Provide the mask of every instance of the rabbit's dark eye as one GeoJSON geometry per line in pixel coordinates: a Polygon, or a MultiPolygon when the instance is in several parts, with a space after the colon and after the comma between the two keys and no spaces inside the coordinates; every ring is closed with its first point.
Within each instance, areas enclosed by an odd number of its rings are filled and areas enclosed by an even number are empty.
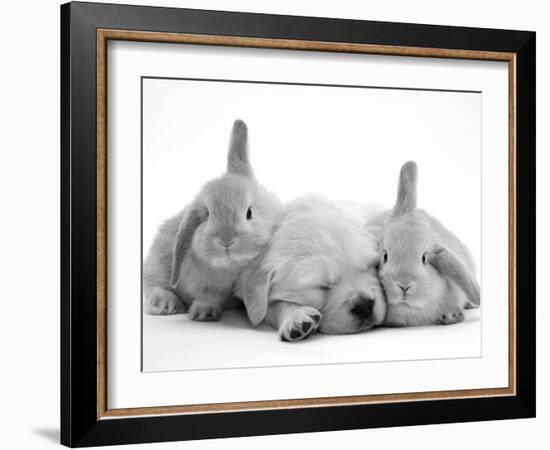
{"type": "Polygon", "coordinates": [[[246,216],[247,220],[253,219],[252,218],[252,211],[250,207],[247,210],[246,216]]]}
{"type": "Polygon", "coordinates": [[[422,256],[422,263],[425,264],[427,263],[427,256],[425,252],[422,256]]]}
{"type": "Polygon", "coordinates": [[[387,263],[388,259],[388,255],[386,251],[384,251],[383,258],[383,262],[386,263],[387,263]]]}

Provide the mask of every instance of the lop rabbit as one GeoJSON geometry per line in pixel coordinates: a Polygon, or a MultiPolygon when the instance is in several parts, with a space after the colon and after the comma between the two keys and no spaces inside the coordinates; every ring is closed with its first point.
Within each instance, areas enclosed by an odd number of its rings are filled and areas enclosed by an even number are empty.
{"type": "Polygon", "coordinates": [[[224,175],[205,184],[192,203],[161,225],[144,265],[144,279],[145,311],[150,314],[173,314],[189,310],[190,319],[200,321],[214,321],[220,319],[224,305],[228,306],[233,286],[241,270],[257,256],[270,239],[276,218],[281,206],[277,198],[262,187],[255,179],[248,155],[248,133],[246,124],[238,119],[233,126],[227,162],[227,171],[224,175]]]}
{"type": "Polygon", "coordinates": [[[392,211],[388,211],[371,220],[367,226],[381,226],[379,245],[381,256],[379,276],[384,287],[388,305],[384,324],[388,326],[408,326],[434,324],[453,324],[464,320],[463,309],[467,307],[475,307],[480,305],[480,289],[475,277],[475,267],[472,257],[464,244],[438,220],[417,207],[417,165],[413,162],[408,162],[401,167],[399,182],[397,200],[392,211]]]}

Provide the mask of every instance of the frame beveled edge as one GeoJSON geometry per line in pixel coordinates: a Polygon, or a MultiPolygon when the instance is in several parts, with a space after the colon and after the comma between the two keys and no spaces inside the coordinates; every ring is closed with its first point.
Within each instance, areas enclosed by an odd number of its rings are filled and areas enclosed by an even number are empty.
{"type": "Polygon", "coordinates": [[[512,396],[516,395],[516,211],[516,143],[515,139],[516,117],[516,53],[504,52],[363,44],[351,43],[213,35],[156,32],[100,28],[96,30],[97,44],[97,266],[97,419],[101,420],[127,417],[196,414],[299,408],[307,408],[437,400],[512,396]],[[107,98],[107,44],[109,40],[191,44],[274,49],[374,54],[382,55],[499,61],[508,63],[509,85],[509,238],[509,316],[508,387],[494,388],[372,395],[311,398],[168,406],[109,409],[107,403],[106,329],[107,325],[106,290],[107,256],[106,204],[107,124],[106,104],[107,98]]]}
{"type": "Polygon", "coordinates": [[[354,53],[400,56],[482,60],[497,61],[510,61],[514,58],[515,54],[511,52],[502,52],[477,50],[454,49],[388,45],[304,40],[269,38],[256,38],[241,36],[185,33],[143,31],[99,28],[97,32],[98,40],[115,40],[162,43],[176,43],[196,45],[205,45],[290,50],[320,51],[331,52],[354,53]]]}

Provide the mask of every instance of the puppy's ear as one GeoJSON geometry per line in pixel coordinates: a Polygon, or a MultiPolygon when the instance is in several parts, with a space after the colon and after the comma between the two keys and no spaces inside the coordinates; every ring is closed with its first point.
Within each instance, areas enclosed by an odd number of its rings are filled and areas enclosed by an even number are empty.
{"type": "Polygon", "coordinates": [[[253,171],[249,161],[248,150],[248,131],[245,122],[241,120],[236,120],[234,123],[231,135],[230,143],[227,162],[227,172],[251,178],[253,177],[253,171]]]}
{"type": "Polygon", "coordinates": [[[399,216],[415,210],[417,202],[417,183],[418,171],[416,163],[412,161],[409,161],[402,166],[400,173],[398,185],[397,199],[392,214],[393,217],[399,216]]]}
{"type": "Polygon", "coordinates": [[[178,228],[176,239],[173,246],[172,262],[170,284],[174,288],[177,286],[181,265],[186,255],[190,249],[195,231],[201,223],[205,221],[207,216],[205,208],[198,205],[191,205],[188,211],[185,212],[178,228]]]}
{"type": "Polygon", "coordinates": [[[371,257],[372,261],[371,265],[375,268],[378,269],[380,266],[381,253],[383,248],[383,227],[378,225],[369,225],[364,228],[367,237],[370,242],[369,250],[373,253],[371,257]]]}
{"type": "Polygon", "coordinates": [[[369,225],[364,228],[364,229],[368,238],[374,243],[377,248],[381,240],[382,236],[383,227],[379,225],[369,225]]]}
{"type": "Polygon", "coordinates": [[[477,306],[480,306],[480,289],[477,282],[467,269],[460,259],[451,251],[441,246],[437,246],[429,252],[427,256],[430,263],[444,276],[448,279],[456,283],[465,293],[470,303],[477,306]]]}
{"type": "Polygon", "coordinates": [[[265,317],[267,313],[269,296],[273,277],[273,272],[268,272],[259,264],[249,269],[244,275],[245,279],[244,283],[243,300],[249,318],[253,326],[258,325],[265,317]]]}

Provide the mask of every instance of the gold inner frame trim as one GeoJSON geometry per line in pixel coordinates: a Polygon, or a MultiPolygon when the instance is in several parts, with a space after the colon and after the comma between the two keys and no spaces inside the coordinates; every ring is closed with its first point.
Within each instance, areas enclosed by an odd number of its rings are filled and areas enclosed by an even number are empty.
{"type": "Polygon", "coordinates": [[[231,36],[188,34],[106,29],[97,29],[97,99],[97,307],[97,419],[114,419],[123,417],[226,412],[336,406],[413,401],[440,400],[483,397],[512,396],[516,394],[516,192],[515,138],[516,122],[516,53],[452,49],[397,46],[333,42],[293,40],[231,36]],[[107,46],[108,40],[113,40],[257,48],[370,54],[398,56],[443,58],[508,62],[509,86],[509,144],[508,148],[509,164],[509,298],[508,387],[480,389],[401,393],[391,394],[329,397],[202,404],[109,409],[107,403],[107,239],[107,46]]]}

